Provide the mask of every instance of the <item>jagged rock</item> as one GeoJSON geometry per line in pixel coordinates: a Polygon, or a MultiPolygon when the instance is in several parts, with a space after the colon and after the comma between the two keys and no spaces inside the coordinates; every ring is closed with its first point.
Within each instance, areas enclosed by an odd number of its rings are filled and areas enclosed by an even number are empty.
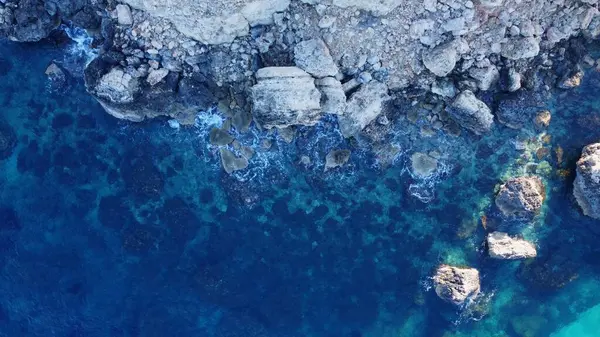
{"type": "Polygon", "coordinates": [[[243,133],[248,131],[251,123],[252,121],[252,116],[248,111],[241,109],[235,109],[232,118],[232,124],[235,129],[240,132],[243,133]]]}
{"type": "Polygon", "coordinates": [[[558,87],[562,89],[571,89],[580,86],[584,75],[584,73],[581,69],[577,69],[579,70],[574,71],[568,75],[562,78],[558,84],[558,87]]]}
{"type": "Polygon", "coordinates": [[[52,82],[64,84],[65,83],[67,78],[65,72],[55,63],[53,62],[46,68],[45,73],[52,82]]]}
{"type": "Polygon", "coordinates": [[[262,126],[268,129],[275,127],[282,128],[292,125],[315,125],[322,116],[320,103],[321,95],[315,86],[314,79],[307,73],[298,67],[266,67],[258,70],[256,74],[257,84],[251,88],[253,106],[252,113],[256,121],[262,126]]]}
{"type": "Polygon", "coordinates": [[[437,76],[443,77],[449,74],[454,68],[459,58],[458,52],[454,43],[446,43],[424,53],[422,59],[423,63],[427,69],[437,76]]]}
{"type": "Polygon", "coordinates": [[[437,168],[438,163],[437,159],[434,158],[427,154],[419,152],[416,152],[411,156],[412,172],[420,177],[425,177],[429,176],[434,173],[437,168]]]}
{"type": "Polygon", "coordinates": [[[497,259],[510,259],[508,260],[531,258],[537,256],[537,251],[535,245],[525,240],[511,237],[506,233],[498,232],[494,232],[487,235],[487,243],[490,257],[497,259]]]}
{"type": "Polygon", "coordinates": [[[231,151],[226,148],[222,147],[219,150],[221,158],[221,162],[224,169],[228,174],[230,174],[236,171],[243,170],[247,168],[249,164],[248,159],[244,157],[238,157],[231,151]]]}
{"type": "Polygon", "coordinates": [[[511,68],[508,72],[508,88],[507,88],[509,92],[515,92],[521,89],[522,83],[521,84],[522,78],[521,74],[516,71],[515,69],[511,68]]]}
{"type": "Polygon", "coordinates": [[[532,218],[539,213],[545,198],[545,188],[542,181],[539,177],[518,177],[516,178],[511,178],[502,185],[495,199],[495,203],[499,210],[507,217],[532,218]]]}
{"type": "Polygon", "coordinates": [[[445,97],[451,98],[456,96],[456,88],[453,82],[447,78],[443,78],[433,82],[431,86],[431,92],[438,95],[445,97]]]}
{"type": "Polygon", "coordinates": [[[546,110],[544,110],[537,113],[534,122],[536,126],[540,129],[543,129],[548,127],[550,123],[551,119],[551,115],[550,111],[546,110]]]}
{"type": "Polygon", "coordinates": [[[119,25],[132,25],[133,23],[133,17],[129,6],[127,5],[118,4],[116,7],[117,20],[119,25]]]}
{"type": "Polygon", "coordinates": [[[288,126],[290,127],[280,128],[278,129],[278,133],[281,138],[288,144],[292,143],[296,135],[296,128],[292,126],[288,126]]]}
{"type": "Polygon", "coordinates": [[[577,172],[574,184],[574,195],[584,214],[595,219],[600,219],[600,143],[595,143],[586,146],[583,150],[580,158],[577,162],[577,172]]]}
{"type": "Polygon", "coordinates": [[[229,144],[233,142],[234,138],[225,130],[219,128],[213,127],[215,128],[212,128],[209,134],[209,141],[212,145],[219,146],[224,146],[229,144]]]}
{"type": "Polygon", "coordinates": [[[498,80],[500,76],[498,69],[493,65],[488,67],[482,68],[472,68],[469,72],[470,76],[477,81],[477,85],[480,90],[486,91],[490,89],[498,80]]]}
{"type": "Polygon", "coordinates": [[[346,105],[346,96],[340,81],[332,77],[324,77],[326,78],[319,79],[315,81],[317,87],[321,93],[321,103],[322,111],[325,113],[340,115],[344,113],[346,105]]]}
{"type": "Polygon", "coordinates": [[[473,298],[479,294],[480,290],[480,282],[479,271],[473,268],[449,266],[450,265],[439,265],[433,278],[435,293],[441,298],[446,301],[456,305],[463,305],[468,299],[473,298]]]}
{"type": "Polygon", "coordinates": [[[155,70],[151,70],[146,80],[151,86],[153,86],[157,84],[161,81],[169,74],[169,70],[168,70],[164,68],[163,68],[155,70]]]}
{"type": "Polygon", "coordinates": [[[335,76],[338,72],[338,69],[329,52],[329,50],[325,43],[320,39],[310,39],[312,40],[303,41],[297,44],[294,49],[294,58],[296,66],[304,70],[315,77],[320,78],[331,76],[335,76]]]}
{"type": "Polygon", "coordinates": [[[326,157],[325,167],[324,170],[327,171],[339,167],[343,166],[347,163],[349,159],[351,154],[350,150],[343,149],[341,150],[333,150],[328,153],[326,157]]]}
{"type": "Polygon", "coordinates": [[[447,109],[450,116],[459,124],[463,127],[470,130],[476,134],[479,135],[489,132],[493,123],[493,116],[488,106],[480,100],[469,90],[462,91],[447,109]]]}
{"type": "Polygon", "coordinates": [[[385,101],[389,99],[387,86],[385,84],[375,81],[363,85],[353,94],[347,102],[346,109],[343,115],[339,116],[338,121],[342,135],[347,138],[357,134],[361,131],[369,124],[378,117],[382,110],[385,101]]]}
{"type": "Polygon", "coordinates": [[[533,37],[521,37],[514,39],[510,40],[502,45],[501,55],[506,58],[512,60],[516,60],[535,57],[539,54],[540,50],[539,41],[533,37]]]}
{"type": "Polygon", "coordinates": [[[135,97],[139,93],[140,88],[138,79],[118,68],[114,68],[102,77],[95,89],[98,96],[107,100],[112,103],[120,104],[133,102],[135,97]]]}

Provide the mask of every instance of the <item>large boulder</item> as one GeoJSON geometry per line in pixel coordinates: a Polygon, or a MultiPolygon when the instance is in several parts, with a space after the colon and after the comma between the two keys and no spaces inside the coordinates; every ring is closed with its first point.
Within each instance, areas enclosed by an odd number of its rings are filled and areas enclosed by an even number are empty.
{"type": "Polygon", "coordinates": [[[489,107],[475,96],[473,92],[466,90],[459,94],[447,109],[450,116],[460,125],[465,128],[470,130],[476,134],[479,135],[489,132],[493,123],[493,116],[489,107]]]}
{"type": "Polygon", "coordinates": [[[495,200],[495,203],[499,210],[507,217],[532,218],[539,213],[545,198],[545,187],[542,181],[539,177],[516,177],[508,180],[501,186],[495,200]]]}
{"type": "Polygon", "coordinates": [[[574,184],[574,195],[584,214],[595,219],[600,219],[600,143],[595,143],[584,147],[582,154],[577,163],[577,172],[574,184]]]}
{"type": "Polygon", "coordinates": [[[321,79],[317,79],[315,82],[317,87],[321,93],[321,103],[322,109],[324,113],[340,115],[344,113],[346,106],[346,96],[342,85],[340,81],[333,77],[326,77],[321,79]]]}
{"type": "Polygon", "coordinates": [[[351,96],[347,102],[346,109],[343,115],[338,118],[340,130],[343,136],[347,138],[355,135],[361,131],[381,114],[385,102],[389,99],[387,85],[376,81],[372,81],[363,85],[351,96]]]}
{"type": "Polygon", "coordinates": [[[415,152],[411,157],[411,165],[413,174],[419,177],[424,178],[432,175],[436,171],[438,164],[438,160],[428,154],[419,152],[415,152]]]}
{"type": "Polygon", "coordinates": [[[506,42],[502,45],[501,54],[504,57],[511,60],[516,60],[535,57],[539,54],[540,50],[539,42],[536,38],[532,37],[517,37],[519,38],[512,39],[506,42]]]}
{"type": "Polygon", "coordinates": [[[523,239],[510,237],[507,233],[499,232],[494,232],[487,235],[487,243],[490,257],[497,259],[510,259],[508,260],[531,258],[537,256],[537,251],[535,245],[523,239]]]}
{"type": "Polygon", "coordinates": [[[459,267],[447,265],[439,265],[433,278],[435,293],[441,298],[446,301],[456,305],[462,305],[469,299],[478,295],[480,291],[480,281],[479,272],[477,269],[465,267],[459,267]]]}
{"type": "Polygon", "coordinates": [[[320,39],[310,39],[312,40],[303,41],[297,44],[294,49],[294,59],[297,66],[314,76],[320,78],[331,76],[335,76],[338,72],[338,69],[325,43],[320,39]]]}
{"type": "Polygon", "coordinates": [[[437,76],[443,77],[449,74],[454,68],[459,58],[458,52],[454,43],[446,43],[424,53],[422,57],[423,63],[427,69],[437,76]]]}
{"type": "Polygon", "coordinates": [[[298,67],[268,67],[257,70],[256,75],[257,83],[251,89],[253,107],[252,108],[254,119],[262,126],[268,129],[275,127],[284,128],[294,125],[304,125],[311,126],[316,124],[322,116],[320,101],[321,95],[315,84],[315,80],[307,73],[298,67]]]}

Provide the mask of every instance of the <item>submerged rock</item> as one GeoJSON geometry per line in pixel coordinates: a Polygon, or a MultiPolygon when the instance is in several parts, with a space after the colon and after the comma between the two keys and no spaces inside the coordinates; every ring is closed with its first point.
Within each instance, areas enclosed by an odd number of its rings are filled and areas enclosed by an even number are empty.
{"type": "Polygon", "coordinates": [[[499,122],[510,128],[519,129],[531,124],[537,113],[546,108],[546,101],[542,95],[521,89],[513,93],[502,95],[499,99],[498,106],[495,112],[499,122]]]}
{"type": "Polygon", "coordinates": [[[487,235],[487,241],[490,257],[497,259],[520,259],[531,258],[537,256],[537,251],[535,245],[525,240],[511,237],[506,233],[498,232],[494,232],[487,235]]]}
{"type": "Polygon", "coordinates": [[[297,66],[315,77],[320,78],[331,76],[335,76],[338,72],[338,69],[332,57],[329,52],[329,49],[321,39],[310,39],[312,40],[303,41],[297,44],[294,49],[294,59],[297,66]]]}
{"type": "Polygon", "coordinates": [[[564,89],[571,89],[580,86],[583,78],[584,74],[583,70],[579,69],[566,76],[559,81],[558,86],[559,88],[564,89]]]}
{"type": "Polygon", "coordinates": [[[9,123],[0,119],[0,159],[5,159],[9,157],[12,153],[17,143],[17,137],[15,132],[9,123]]]}
{"type": "Polygon", "coordinates": [[[539,129],[543,129],[548,127],[550,124],[551,119],[551,115],[550,111],[546,110],[544,110],[537,113],[535,118],[534,123],[539,129]]]}
{"type": "Polygon", "coordinates": [[[227,145],[233,142],[234,138],[225,130],[218,128],[215,127],[210,130],[209,137],[209,141],[212,145],[221,146],[227,145]]]}
{"type": "Polygon", "coordinates": [[[412,172],[420,177],[425,177],[429,176],[434,173],[437,168],[438,163],[437,159],[434,158],[429,155],[424,153],[416,152],[411,156],[412,172]]]}
{"type": "Polygon", "coordinates": [[[441,298],[446,301],[456,305],[461,305],[470,298],[472,298],[478,295],[480,291],[480,281],[479,272],[477,269],[465,267],[458,267],[446,265],[439,265],[433,278],[435,293],[441,298]]]}
{"type": "Polygon", "coordinates": [[[355,135],[361,131],[381,114],[385,102],[389,99],[387,85],[376,81],[373,81],[361,86],[348,100],[344,114],[338,118],[339,127],[343,136],[347,138],[355,135]]]}
{"type": "Polygon", "coordinates": [[[309,74],[297,67],[266,67],[258,70],[256,74],[257,84],[251,88],[253,106],[252,111],[253,116],[260,125],[268,129],[275,127],[284,128],[293,125],[304,125],[311,126],[316,124],[321,117],[322,113],[320,104],[321,96],[315,85],[314,80],[309,74]]]}
{"type": "Polygon", "coordinates": [[[595,219],[600,219],[600,143],[596,143],[585,146],[583,150],[580,158],[577,162],[576,177],[574,183],[574,190],[573,192],[578,204],[581,208],[584,214],[595,219]]]}
{"type": "Polygon", "coordinates": [[[542,181],[539,177],[519,177],[510,179],[501,186],[495,200],[496,205],[504,215],[508,217],[531,218],[538,214],[545,199],[545,188],[542,181]]]}
{"type": "Polygon", "coordinates": [[[333,150],[328,153],[326,157],[325,167],[325,171],[339,167],[343,166],[347,163],[349,159],[351,154],[350,150],[344,149],[340,150],[333,150]]]}
{"type": "Polygon", "coordinates": [[[231,151],[225,148],[220,148],[219,150],[221,158],[221,162],[224,169],[228,174],[232,173],[239,170],[243,170],[247,168],[249,164],[248,160],[244,157],[238,157],[231,151]]]}
{"type": "Polygon", "coordinates": [[[461,92],[447,109],[450,116],[460,125],[465,128],[470,130],[478,135],[489,132],[493,123],[493,116],[488,106],[483,102],[476,98],[473,92],[466,90],[461,92]]]}

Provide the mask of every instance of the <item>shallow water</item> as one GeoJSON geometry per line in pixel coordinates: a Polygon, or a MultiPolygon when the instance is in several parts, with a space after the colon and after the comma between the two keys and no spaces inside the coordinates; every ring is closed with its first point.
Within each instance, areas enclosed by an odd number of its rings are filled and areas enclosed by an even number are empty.
{"type": "Polygon", "coordinates": [[[0,44],[0,112],[17,136],[17,147],[0,165],[0,301],[0,336],[396,336],[550,336],[576,336],[568,332],[598,329],[593,318],[600,302],[600,258],[597,242],[600,236],[600,222],[581,216],[571,195],[574,164],[583,145],[600,139],[600,75],[589,70],[580,89],[558,93],[545,100],[554,119],[545,134],[530,127],[520,132],[496,125],[491,135],[454,137],[441,133],[429,138],[418,137],[421,121],[399,123],[392,140],[399,150],[390,165],[381,164],[368,148],[344,142],[331,119],[314,128],[301,129],[294,145],[256,129],[237,138],[258,151],[248,170],[231,177],[221,171],[217,151],[208,144],[208,129],[223,120],[218,111],[201,112],[197,127],[173,130],[164,119],[134,125],[109,117],[85,91],[81,79],[74,75],[66,88],[53,89],[43,72],[52,59],[65,63],[76,75],[86,57],[73,58],[72,46],[0,44]],[[494,187],[508,176],[530,172],[535,166],[547,184],[548,198],[541,216],[532,223],[502,221],[493,206],[494,187]],[[483,296],[467,311],[442,303],[431,290],[429,277],[439,262],[467,264],[482,270],[483,296]],[[540,255],[532,262],[493,261],[486,257],[482,244],[486,231],[482,225],[521,234],[537,243],[540,255]],[[436,150],[441,154],[439,171],[425,180],[413,176],[408,165],[412,152],[436,150]],[[328,150],[345,146],[354,150],[348,167],[323,173],[322,161],[328,150]],[[314,164],[307,168],[297,162],[300,155],[308,155],[314,164]],[[540,146],[548,149],[548,156],[539,160],[535,153],[540,146]],[[271,139],[274,145],[269,151],[259,147],[263,139],[271,139]],[[562,161],[556,156],[560,145],[562,161]]]}

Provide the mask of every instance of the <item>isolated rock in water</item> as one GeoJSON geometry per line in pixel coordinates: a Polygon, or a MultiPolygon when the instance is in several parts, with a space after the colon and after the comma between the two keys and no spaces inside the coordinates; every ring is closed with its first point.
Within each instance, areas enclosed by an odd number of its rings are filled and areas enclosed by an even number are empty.
{"type": "Polygon", "coordinates": [[[446,43],[446,44],[438,46],[431,50],[424,52],[422,59],[424,64],[427,69],[437,76],[443,77],[449,74],[454,68],[459,58],[459,56],[454,43],[446,43]]]}
{"type": "Polygon", "coordinates": [[[539,41],[532,37],[522,37],[510,40],[502,45],[501,55],[506,58],[512,60],[516,60],[535,57],[539,54],[540,50],[539,41]]]}
{"type": "Polygon", "coordinates": [[[582,154],[577,163],[577,172],[574,184],[574,195],[584,214],[595,219],[600,219],[600,143],[595,143],[584,147],[582,154]]]}
{"type": "Polygon", "coordinates": [[[442,299],[456,305],[462,305],[467,299],[472,298],[478,295],[480,291],[480,283],[479,272],[477,269],[464,267],[457,267],[446,265],[440,265],[437,270],[433,278],[435,292],[442,299]]]}
{"type": "Polygon", "coordinates": [[[437,168],[438,163],[437,159],[434,158],[429,155],[424,153],[416,152],[411,156],[412,170],[413,173],[420,177],[425,177],[429,176],[435,172],[437,168]]]}
{"type": "Polygon", "coordinates": [[[232,124],[234,128],[238,131],[243,133],[248,131],[252,121],[252,115],[247,111],[243,109],[235,109],[233,112],[232,120],[232,124]]]}
{"type": "Polygon", "coordinates": [[[346,110],[342,116],[339,116],[338,121],[342,135],[347,138],[355,135],[361,131],[369,124],[378,117],[382,110],[385,101],[389,99],[387,85],[376,81],[373,81],[361,86],[350,98],[347,102],[346,110]]]}
{"type": "Polygon", "coordinates": [[[495,232],[488,234],[487,241],[490,257],[497,259],[522,259],[535,257],[537,253],[535,245],[525,240],[517,238],[511,238],[508,234],[500,232],[495,232]]]}
{"type": "Polygon", "coordinates": [[[45,73],[48,77],[48,79],[52,82],[52,86],[54,87],[56,86],[60,86],[66,83],[67,79],[67,77],[63,69],[60,68],[57,64],[53,62],[46,68],[45,73]]]}
{"type": "Polygon", "coordinates": [[[223,130],[219,128],[213,127],[215,128],[212,128],[209,134],[209,141],[212,145],[221,146],[227,145],[233,142],[234,138],[225,130],[223,130]]]}
{"type": "Polygon", "coordinates": [[[260,125],[268,129],[275,127],[282,128],[292,125],[304,125],[311,126],[316,124],[322,115],[320,103],[321,95],[315,86],[314,79],[307,73],[298,67],[266,67],[258,70],[256,74],[257,84],[251,88],[253,107],[252,115],[260,125]]]}
{"type": "Polygon", "coordinates": [[[469,72],[470,76],[477,81],[477,85],[480,90],[486,91],[490,89],[498,80],[500,76],[498,69],[494,65],[484,68],[472,68],[469,72]]]}
{"type": "Polygon", "coordinates": [[[461,92],[447,109],[450,116],[460,125],[465,128],[470,130],[478,135],[489,132],[493,123],[493,116],[488,106],[483,102],[475,97],[475,95],[470,90],[466,90],[461,92]]]}
{"type": "Polygon", "coordinates": [[[338,69],[325,43],[320,39],[310,39],[312,40],[303,41],[297,44],[294,49],[294,58],[296,66],[304,70],[317,78],[320,78],[337,75],[338,69]]]}
{"type": "Polygon", "coordinates": [[[538,214],[545,199],[545,188],[542,181],[539,177],[519,177],[510,179],[501,186],[495,200],[496,205],[504,215],[508,217],[531,218],[538,214]]]}
{"type": "Polygon", "coordinates": [[[325,113],[340,115],[344,113],[346,106],[346,96],[342,86],[341,82],[333,77],[324,77],[326,78],[319,79],[315,81],[317,87],[321,93],[321,101],[322,111],[325,113]]]}
{"type": "Polygon", "coordinates": [[[101,78],[96,88],[96,94],[100,97],[105,99],[111,102],[120,104],[125,103],[130,103],[134,101],[135,96],[139,91],[139,83],[137,79],[119,68],[114,68],[101,78]]]}
{"type": "Polygon", "coordinates": [[[229,174],[233,173],[234,171],[243,170],[247,168],[249,164],[248,160],[244,157],[238,157],[231,151],[225,148],[220,148],[219,150],[221,158],[221,162],[223,167],[225,171],[229,174]]]}
{"type": "Polygon", "coordinates": [[[169,74],[169,70],[168,70],[164,68],[163,68],[155,70],[151,70],[146,80],[151,86],[153,86],[157,84],[161,81],[169,74]]]}
{"type": "Polygon", "coordinates": [[[116,6],[117,18],[117,20],[119,25],[132,25],[133,23],[133,17],[129,6],[120,4],[116,6]]]}
{"type": "Polygon", "coordinates": [[[351,154],[350,150],[342,149],[344,150],[333,150],[328,153],[326,157],[325,170],[326,171],[345,165],[349,159],[351,154]]]}

